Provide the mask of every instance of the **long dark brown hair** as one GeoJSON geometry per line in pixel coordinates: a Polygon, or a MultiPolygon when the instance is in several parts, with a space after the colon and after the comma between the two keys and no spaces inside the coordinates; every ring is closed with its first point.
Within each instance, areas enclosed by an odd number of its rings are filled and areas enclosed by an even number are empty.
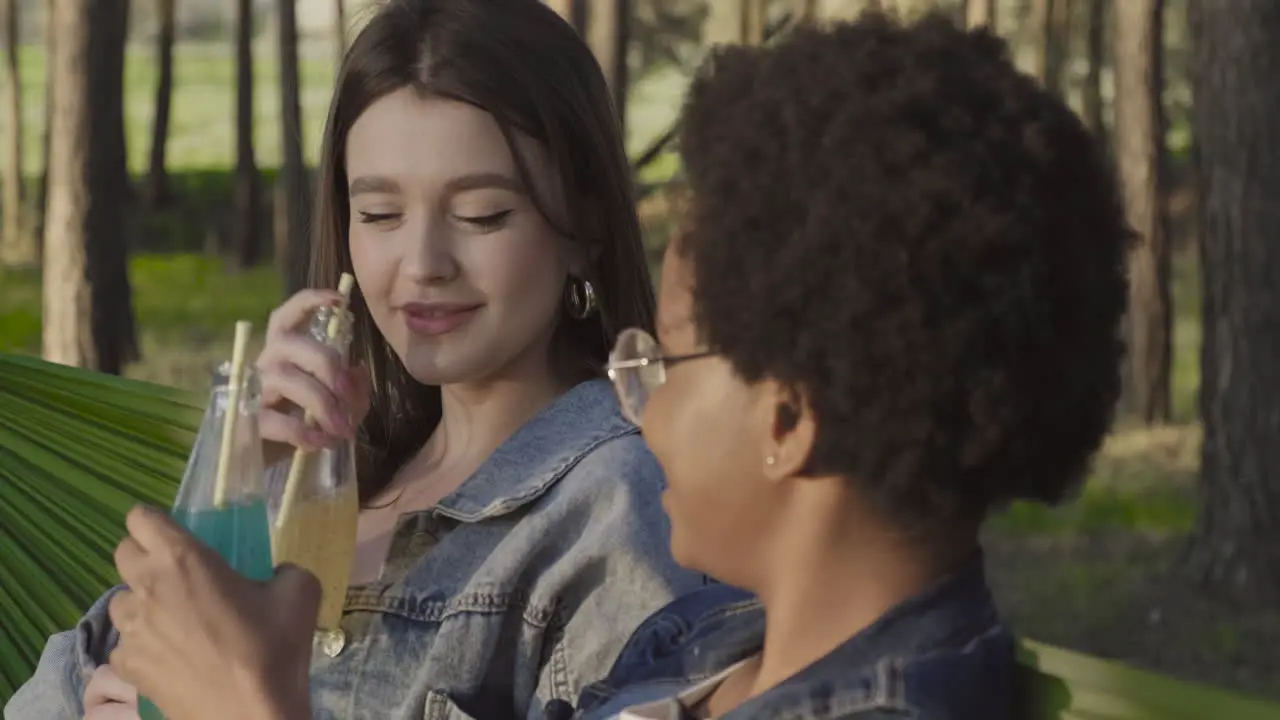
{"type": "MultiPolygon", "coordinates": [[[[629,326],[653,328],[655,302],[636,216],[630,170],[623,146],[620,127],[602,71],[587,46],[564,20],[538,0],[391,0],[379,8],[352,43],[341,66],[327,120],[317,178],[317,198],[309,283],[313,287],[335,287],[341,273],[353,270],[348,243],[350,212],[345,157],[347,136],[356,119],[377,99],[406,86],[424,95],[463,101],[491,113],[501,128],[526,187],[535,188],[513,134],[518,131],[543,143],[558,172],[567,206],[567,227],[547,210],[547,199],[534,196],[534,203],[556,230],[583,246],[588,263],[584,274],[595,290],[600,312],[581,321],[561,312],[551,346],[560,371],[582,378],[600,374],[617,332],[629,326]]],[[[372,406],[359,431],[358,472],[361,499],[366,502],[388,485],[394,472],[423,444],[441,420],[440,388],[420,385],[410,375],[376,327],[358,288],[350,305],[355,316],[352,358],[368,363],[373,381],[372,406]]]]}

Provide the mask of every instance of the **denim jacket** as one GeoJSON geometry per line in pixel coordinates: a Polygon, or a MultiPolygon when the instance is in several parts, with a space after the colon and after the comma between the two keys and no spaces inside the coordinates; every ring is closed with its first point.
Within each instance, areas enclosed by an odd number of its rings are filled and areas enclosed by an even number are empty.
{"type": "MultiPolygon", "coordinates": [[[[612,389],[605,381],[589,381],[569,391],[516,432],[455,492],[429,511],[405,516],[397,528],[387,569],[403,558],[400,569],[376,584],[350,588],[343,620],[346,643],[334,658],[316,650],[311,667],[312,706],[315,718],[399,720],[541,718],[547,707],[563,713],[585,684],[595,680],[611,665],[634,626],[670,600],[704,585],[704,577],[678,568],[668,551],[669,526],[660,506],[661,471],[634,428],[621,417],[612,389]]],[[[106,596],[95,604],[75,629],[50,638],[35,674],[5,707],[5,720],[80,720],[83,690],[96,665],[104,662],[116,636],[106,615],[106,596]]]]}
{"type": "MultiPolygon", "coordinates": [[[[1015,641],[998,616],[984,578],[981,556],[931,589],[898,605],[874,623],[798,674],[724,715],[720,720],[837,720],[1012,720],[1015,641]]],[[[670,697],[762,651],[765,613],[760,603],[740,589],[713,585],[677,600],[645,621],[627,644],[607,677],[583,690],[576,719],[604,720],[631,706],[670,697]]]]}

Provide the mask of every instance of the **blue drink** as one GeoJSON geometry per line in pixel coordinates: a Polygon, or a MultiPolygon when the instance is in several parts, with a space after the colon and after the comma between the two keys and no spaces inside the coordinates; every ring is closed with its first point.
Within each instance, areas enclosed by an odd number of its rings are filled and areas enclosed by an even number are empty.
{"type": "Polygon", "coordinates": [[[266,504],[261,498],[245,503],[231,503],[219,509],[192,510],[185,508],[175,508],[172,512],[173,519],[227,560],[232,567],[246,577],[259,581],[270,580],[274,573],[267,520],[266,504]]]}
{"type": "MultiPolygon", "coordinates": [[[[256,499],[247,504],[231,503],[219,509],[192,510],[176,506],[171,514],[174,520],[218,553],[236,570],[250,579],[261,581],[269,580],[274,574],[271,551],[266,506],[264,500],[256,499]]],[[[138,710],[141,720],[165,720],[164,715],[147,698],[139,698],[138,710]]]]}
{"type": "MultiPolygon", "coordinates": [[[[210,400],[171,513],[173,519],[227,561],[233,569],[252,580],[267,581],[274,575],[265,493],[263,487],[263,464],[257,418],[260,391],[255,374],[247,369],[233,409],[229,387],[229,365],[215,373],[210,400]],[[218,485],[219,464],[222,460],[223,434],[228,413],[238,414],[229,444],[223,486],[218,485]]],[[[163,713],[145,697],[139,697],[138,710],[141,720],[165,720],[163,713]]]]}

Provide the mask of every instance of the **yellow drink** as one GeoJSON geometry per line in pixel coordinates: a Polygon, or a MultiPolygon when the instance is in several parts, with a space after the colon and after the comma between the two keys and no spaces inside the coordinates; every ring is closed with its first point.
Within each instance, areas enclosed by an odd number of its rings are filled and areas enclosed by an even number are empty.
{"type": "Polygon", "coordinates": [[[272,525],[272,553],[275,564],[291,563],[314,573],[321,583],[323,593],[316,626],[321,630],[335,630],[339,628],[355,552],[359,503],[356,483],[350,482],[340,486],[331,494],[300,498],[284,526],[272,525]]]}

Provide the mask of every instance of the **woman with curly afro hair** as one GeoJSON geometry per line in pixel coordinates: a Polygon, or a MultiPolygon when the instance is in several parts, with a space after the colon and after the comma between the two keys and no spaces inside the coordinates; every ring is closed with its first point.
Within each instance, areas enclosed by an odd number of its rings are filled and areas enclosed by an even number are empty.
{"type": "Polygon", "coordinates": [[[1010,717],[1015,642],[997,612],[983,574],[978,528],[993,509],[1019,498],[1056,503],[1077,486],[1109,426],[1119,388],[1120,322],[1126,298],[1125,255],[1130,240],[1112,173],[1092,138],[1064,103],[1015,70],[1003,42],[984,31],[966,33],[937,15],[905,29],[878,15],[825,31],[806,27],[775,49],[727,48],[716,53],[690,90],[680,142],[693,195],[688,229],[667,251],[662,275],[657,341],[636,330],[620,338],[611,365],[621,398],[668,475],[663,505],[672,519],[672,549],[679,563],[749,592],[715,585],[676,601],[639,627],[606,680],[586,689],[578,712],[585,718],[920,718],[994,720],[1010,717]]]}
{"type": "MultiPolygon", "coordinates": [[[[992,510],[1018,498],[1057,503],[1078,485],[1110,424],[1119,388],[1119,327],[1126,296],[1125,257],[1130,238],[1109,168],[1091,137],[1064,103],[1015,70],[1002,41],[984,31],[965,33],[936,15],[908,28],[874,14],[827,30],[803,27],[778,47],[720,49],[692,85],[680,144],[694,195],[686,229],[667,251],[662,276],[656,339],[639,329],[620,333],[608,365],[625,413],[637,425],[668,476],[662,502],[671,520],[673,556],[683,565],[722,581],[676,600],[640,625],[604,679],[583,690],[576,713],[585,719],[842,719],[1011,720],[1015,641],[998,614],[984,577],[979,529],[992,510]]],[[[261,589],[229,572],[205,578],[210,596],[260,599],[236,605],[219,631],[221,646],[307,656],[311,632],[286,637],[253,631],[261,618],[316,604],[316,591],[287,573],[261,589]]],[[[305,666],[273,668],[290,682],[261,682],[260,718],[308,718],[305,666]]],[[[574,710],[557,699],[528,717],[565,718],[574,710]]],[[[427,700],[427,717],[462,717],[436,696],[427,700]]],[[[190,663],[179,670],[208,675],[218,665],[190,663]]]]}

